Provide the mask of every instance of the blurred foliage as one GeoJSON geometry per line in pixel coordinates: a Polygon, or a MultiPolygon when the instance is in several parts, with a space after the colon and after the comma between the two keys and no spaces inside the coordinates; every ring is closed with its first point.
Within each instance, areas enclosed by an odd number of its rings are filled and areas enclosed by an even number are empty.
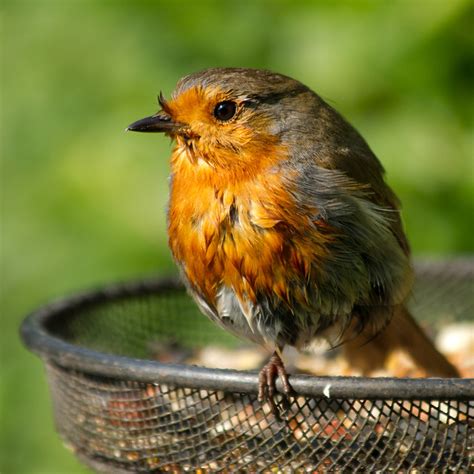
{"type": "Polygon", "coordinates": [[[166,244],[165,225],[169,144],[163,137],[123,133],[124,128],[132,121],[157,110],[155,95],[161,90],[169,95],[178,77],[209,66],[243,66],[267,68],[293,76],[319,92],[360,130],[386,167],[388,180],[402,199],[407,230],[415,253],[444,254],[465,253],[473,251],[472,220],[474,213],[472,109],[472,4],[468,0],[342,1],[104,1],[54,0],[3,1],[1,5],[2,29],[2,241],[2,290],[0,471],[7,473],[74,473],[87,472],[60,444],[53,430],[47,391],[39,360],[22,349],[16,333],[23,314],[54,296],[103,282],[151,273],[166,273],[174,270],[166,244]]]}

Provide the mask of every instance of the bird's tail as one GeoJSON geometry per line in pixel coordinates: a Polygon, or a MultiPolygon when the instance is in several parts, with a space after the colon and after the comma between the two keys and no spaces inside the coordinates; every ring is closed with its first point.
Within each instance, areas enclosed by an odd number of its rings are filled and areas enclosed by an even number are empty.
{"type": "Polygon", "coordinates": [[[408,354],[416,365],[424,371],[427,376],[442,377],[460,377],[458,370],[436,348],[433,343],[418,324],[405,306],[401,305],[396,310],[389,324],[375,337],[365,344],[363,338],[368,339],[367,335],[361,334],[343,346],[346,357],[351,364],[366,374],[378,369],[385,367],[385,363],[391,354],[397,350],[402,350],[408,354]]]}

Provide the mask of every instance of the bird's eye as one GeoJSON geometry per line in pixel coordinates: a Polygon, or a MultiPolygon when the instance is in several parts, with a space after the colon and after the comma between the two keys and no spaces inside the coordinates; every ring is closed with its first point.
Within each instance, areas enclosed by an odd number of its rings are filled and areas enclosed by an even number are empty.
{"type": "Polygon", "coordinates": [[[235,113],[236,113],[237,107],[236,103],[232,101],[224,101],[219,103],[218,103],[214,109],[214,115],[218,120],[223,121],[227,121],[234,117],[235,113]]]}

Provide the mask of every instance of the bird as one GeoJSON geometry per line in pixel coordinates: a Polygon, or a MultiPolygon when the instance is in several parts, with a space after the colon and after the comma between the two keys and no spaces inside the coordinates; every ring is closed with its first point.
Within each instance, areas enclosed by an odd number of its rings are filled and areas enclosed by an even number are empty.
{"type": "Polygon", "coordinates": [[[272,354],[258,375],[258,399],[269,402],[272,412],[277,413],[276,382],[280,378],[283,393],[289,397],[295,394],[282,359],[282,350],[288,346],[302,349],[314,341],[327,340],[332,345],[343,344],[349,356],[362,367],[380,363],[398,346],[409,350],[415,360],[431,376],[458,377],[458,371],[434,346],[406,308],[413,284],[413,270],[409,244],[402,224],[399,199],[386,182],[384,168],[362,136],[330,105],[308,87],[290,77],[266,70],[243,68],[209,68],[180,78],[169,100],[159,93],[159,112],[130,124],[127,130],[141,132],[162,132],[173,140],[167,222],[169,246],[189,292],[203,313],[227,331],[265,347],[272,354]]]}

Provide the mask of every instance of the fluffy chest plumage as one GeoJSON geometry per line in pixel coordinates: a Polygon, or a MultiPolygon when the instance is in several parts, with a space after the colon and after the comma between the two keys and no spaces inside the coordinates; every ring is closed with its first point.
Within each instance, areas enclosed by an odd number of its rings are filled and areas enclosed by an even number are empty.
{"type": "Polygon", "coordinates": [[[290,209],[291,203],[283,194],[277,175],[268,175],[264,178],[237,183],[222,187],[216,182],[199,179],[199,169],[192,178],[187,173],[177,172],[172,179],[169,212],[169,236],[170,246],[174,255],[192,286],[197,289],[211,304],[215,304],[217,292],[222,285],[233,289],[240,298],[246,297],[255,301],[259,291],[269,290],[284,293],[282,268],[278,264],[285,253],[289,251],[285,231],[286,225],[282,221],[282,208],[290,209]]]}
{"type": "MultiPolygon", "coordinates": [[[[192,177],[182,170],[172,176],[169,210],[169,241],[172,252],[183,272],[193,295],[205,313],[235,332],[258,342],[275,341],[282,332],[277,313],[282,304],[285,308],[285,316],[291,316],[298,300],[309,307],[306,285],[309,281],[311,266],[317,246],[304,245],[304,230],[291,225],[288,221],[295,214],[292,201],[283,188],[279,174],[268,173],[256,179],[220,187],[218,182],[206,179],[200,179],[198,168],[192,177]],[[269,317],[275,310],[275,318],[269,317]]],[[[285,325],[298,328],[288,320],[285,325]]],[[[203,171],[206,177],[205,164],[201,164],[203,171]]]]}
{"type": "Polygon", "coordinates": [[[239,179],[232,170],[217,170],[202,160],[192,162],[178,150],[173,158],[168,223],[170,248],[186,279],[191,292],[203,311],[219,323],[232,324],[236,332],[257,341],[276,341],[281,346],[287,344],[300,346],[337,323],[344,325],[349,319],[354,306],[398,302],[405,293],[402,285],[408,270],[407,261],[381,211],[362,196],[355,194],[350,186],[344,188],[333,174],[328,174],[328,180],[318,180],[319,169],[313,168],[312,186],[320,185],[321,189],[301,185],[302,174],[291,176],[291,168],[280,169],[276,166],[268,166],[263,172],[246,173],[247,179],[239,179]],[[330,188],[323,188],[326,182],[333,183],[330,188]]]}

